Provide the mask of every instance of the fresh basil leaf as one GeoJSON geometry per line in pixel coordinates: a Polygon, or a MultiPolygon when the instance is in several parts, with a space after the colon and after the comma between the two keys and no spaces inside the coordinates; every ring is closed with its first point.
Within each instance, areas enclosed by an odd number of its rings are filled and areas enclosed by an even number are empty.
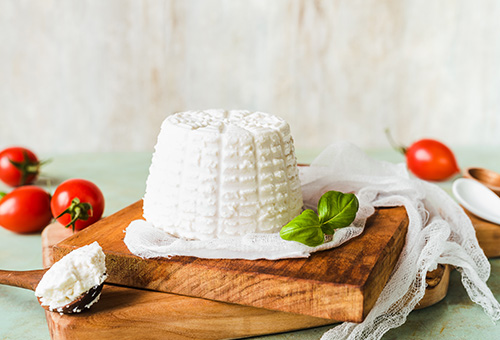
{"type": "Polygon", "coordinates": [[[308,208],[283,227],[280,232],[281,238],[291,241],[296,241],[304,244],[308,246],[313,247],[320,245],[324,242],[324,235],[318,217],[314,211],[308,208]]]}
{"type": "Polygon", "coordinates": [[[354,220],[359,207],[359,202],[355,195],[351,193],[346,194],[336,191],[327,191],[320,199],[318,203],[318,212],[320,224],[322,229],[325,234],[333,234],[336,229],[345,227],[350,225],[354,220]]]}

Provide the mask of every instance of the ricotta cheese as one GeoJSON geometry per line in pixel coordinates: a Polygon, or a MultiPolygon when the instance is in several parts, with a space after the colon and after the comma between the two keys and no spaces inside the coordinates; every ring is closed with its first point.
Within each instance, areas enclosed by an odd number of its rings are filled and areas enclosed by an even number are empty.
{"type": "Polygon", "coordinates": [[[263,233],[276,232],[302,211],[302,196],[293,142],[288,123],[281,118],[261,112],[212,110],[177,113],[166,118],[162,124],[149,171],[143,203],[144,218],[154,226],[181,238],[198,239],[231,238],[254,232],[263,233]]]}
{"type": "MultiPolygon", "coordinates": [[[[97,241],[93,243],[79,248],[71,252],[55,263],[50,268],[44,275],[35,290],[35,295],[40,298],[40,301],[43,306],[48,306],[50,310],[56,310],[72,302],[95,286],[100,285],[106,278],[105,255],[97,241]]],[[[95,303],[99,297],[98,297],[91,303],[95,303]]],[[[86,306],[90,307],[91,304],[86,306]]]]}

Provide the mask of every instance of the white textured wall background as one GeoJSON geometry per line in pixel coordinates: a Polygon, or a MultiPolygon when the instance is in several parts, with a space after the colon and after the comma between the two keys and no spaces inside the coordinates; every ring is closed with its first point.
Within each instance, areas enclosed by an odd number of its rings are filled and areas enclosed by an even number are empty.
{"type": "Polygon", "coordinates": [[[439,138],[452,146],[471,145],[500,146],[500,0],[465,1],[453,0],[272,0],[180,0],[158,1],[118,0],[31,0],[0,0],[0,147],[16,144],[26,145],[42,153],[107,150],[152,150],[163,117],[176,111],[207,108],[238,108],[267,111],[281,116],[290,122],[298,149],[319,149],[336,140],[348,139],[363,147],[384,147],[388,146],[383,130],[389,126],[398,140],[407,143],[422,137],[439,138]]]}

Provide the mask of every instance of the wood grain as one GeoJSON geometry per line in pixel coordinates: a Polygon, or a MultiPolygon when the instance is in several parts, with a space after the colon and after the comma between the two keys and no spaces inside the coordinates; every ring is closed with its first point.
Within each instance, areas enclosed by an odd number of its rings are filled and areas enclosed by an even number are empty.
{"type": "Polygon", "coordinates": [[[343,321],[361,322],[371,309],[389,277],[403,247],[408,223],[406,212],[402,207],[379,209],[369,219],[363,234],[338,248],[315,253],[307,259],[290,259],[274,261],[262,260],[219,260],[182,257],[142,259],[131,254],[123,242],[124,230],[132,220],[142,218],[141,200],[84,230],[71,236],[54,247],[54,255],[57,260],[74,249],[97,240],[106,254],[109,278],[107,282],[128,286],[173,293],[244,305],[343,321]]]}
{"type": "MultiPolygon", "coordinates": [[[[100,301],[84,314],[68,316],[50,312],[45,312],[52,340],[95,339],[105,340],[124,339],[176,340],[199,339],[231,339],[255,336],[315,327],[335,323],[335,321],[296,314],[273,311],[267,309],[244,306],[179,295],[105,284],[100,301]]],[[[415,309],[427,307],[441,300],[447,293],[450,267],[446,266],[444,271],[437,270],[428,274],[426,294],[415,309]]],[[[42,245],[45,267],[49,266],[55,261],[51,246],[74,234],[71,230],[63,228],[60,224],[56,223],[47,227],[42,234],[42,245]]]]}
{"type": "MultiPolygon", "coordinates": [[[[200,339],[231,339],[276,333],[320,326],[335,323],[335,321],[296,314],[280,312],[172,294],[105,284],[99,301],[89,310],[77,315],[62,315],[52,312],[45,312],[52,340],[73,340],[94,339],[105,340],[126,339],[175,340],[200,339]]],[[[53,262],[52,246],[65,238],[74,235],[71,231],[56,223],[46,227],[42,234],[42,246],[44,258],[44,266],[49,267],[53,262]]]]}
{"type": "Polygon", "coordinates": [[[165,339],[178,340],[193,339],[231,339],[290,331],[334,323],[334,321],[322,319],[301,315],[228,304],[197,298],[176,295],[108,285],[104,287],[100,301],[87,312],[77,315],[68,316],[55,313],[46,313],[52,340],[65,339],[107,339],[111,340],[120,339],[165,339]]]}
{"type": "Polygon", "coordinates": [[[46,270],[40,270],[18,271],[14,271],[0,270],[0,284],[3,284],[22,288],[29,289],[34,291],[44,274],[45,274],[46,270]]]}
{"type": "Polygon", "coordinates": [[[476,236],[478,240],[480,246],[483,250],[485,254],[488,258],[494,258],[500,256],[500,225],[492,223],[477,217],[464,209],[466,213],[469,217],[476,231],[476,236]]]}
{"type": "Polygon", "coordinates": [[[433,305],[437,303],[443,299],[447,294],[451,269],[452,268],[448,265],[439,264],[437,269],[433,271],[427,273],[426,277],[426,281],[427,285],[425,294],[424,296],[415,307],[415,310],[422,309],[433,305]]]}

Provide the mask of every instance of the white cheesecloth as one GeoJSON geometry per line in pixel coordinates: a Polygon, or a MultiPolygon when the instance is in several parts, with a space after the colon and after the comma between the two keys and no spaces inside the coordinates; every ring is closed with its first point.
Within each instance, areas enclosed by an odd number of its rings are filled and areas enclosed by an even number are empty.
{"type": "Polygon", "coordinates": [[[177,238],[151,226],[148,222],[141,220],[133,221],[126,230],[124,242],[132,253],[143,258],[168,257],[177,255],[207,258],[277,259],[282,258],[307,257],[313,252],[335,247],[360,234],[363,230],[366,220],[374,211],[374,207],[405,206],[409,219],[409,224],[405,245],[392,274],[373,308],[362,323],[345,322],[331,329],[323,335],[322,340],[341,339],[379,339],[390,329],[400,326],[425,294],[427,272],[435,269],[438,263],[454,265],[462,276],[462,282],[471,300],[482,306],[486,314],[495,321],[500,319],[500,306],[486,284],[490,271],[490,265],[478,243],[472,223],[463,210],[449,195],[436,185],[409,176],[405,164],[396,164],[372,159],[357,147],[347,142],[341,142],[332,145],[322,152],[312,163],[310,167],[301,167],[300,174],[305,207],[315,209],[322,194],[329,190],[355,193],[361,205],[352,226],[336,231],[333,240],[317,247],[309,247],[296,242],[283,241],[278,234],[251,234],[237,239],[225,240],[190,241],[177,238]]]}

